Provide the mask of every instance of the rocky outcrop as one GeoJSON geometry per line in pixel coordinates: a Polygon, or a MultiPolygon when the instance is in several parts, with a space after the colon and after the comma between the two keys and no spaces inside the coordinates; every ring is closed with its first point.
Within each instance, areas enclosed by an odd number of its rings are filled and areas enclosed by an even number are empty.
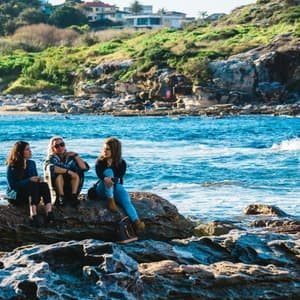
{"type": "MultiPolygon", "coordinates": [[[[45,245],[23,246],[11,252],[3,253],[0,257],[0,299],[10,300],[41,299],[129,299],[134,300],[144,299],[148,300],[159,299],[209,299],[213,300],[224,299],[238,300],[243,299],[254,300],[258,299],[295,300],[300,298],[300,244],[299,227],[297,233],[292,230],[281,231],[280,222],[285,223],[294,222],[295,226],[300,226],[300,221],[289,215],[289,218],[276,216],[278,210],[269,206],[256,204],[244,210],[253,213],[264,212],[265,216],[259,214],[257,221],[266,221],[242,227],[229,222],[224,223],[225,232],[219,231],[222,221],[215,222],[216,228],[209,235],[160,241],[153,237],[147,240],[141,240],[125,245],[93,239],[87,239],[79,241],[68,241],[45,245]]],[[[156,201],[147,202],[153,206],[146,212],[139,211],[151,217],[151,222],[156,223],[153,211],[162,217],[168,215],[165,210],[174,209],[155,197],[156,201]],[[164,213],[160,212],[164,206],[164,213]]],[[[152,227],[151,223],[147,221],[147,227],[152,227]]]]}
{"type": "MultiPolygon", "coordinates": [[[[19,246],[34,243],[52,243],[60,241],[73,240],[79,240],[91,238],[108,241],[116,241],[115,231],[116,225],[124,214],[120,208],[120,214],[110,212],[107,207],[105,201],[100,201],[86,200],[82,194],[81,204],[78,208],[64,207],[55,207],[54,211],[55,217],[55,225],[48,226],[44,221],[45,218],[42,207],[40,208],[39,219],[42,226],[38,229],[29,226],[28,207],[16,208],[12,206],[0,206],[0,250],[11,250],[19,246]]],[[[142,239],[151,238],[159,240],[170,240],[176,238],[183,238],[191,235],[193,231],[194,223],[185,218],[179,214],[176,207],[164,199],[154,194],[148,193],[137,193],[131,193],[132,200],[139,213],[140,218],[146,223],[146,230],[138,235],[142,239]]]]}
{"type": "Polygon", "coordinates": [[[256,48],[244,53],[232,56],[225,60],[212,61],[209,65],[212,75],[212,80],[216,95],[225,95],[233,91],[240,93],[244,97],[228,103],[235,103],[249,101],[250,99],[266,103],[284,103],[294,101],[295,93],[299,93],[300,71],[300,42],[292,38],[292,34],[286,34],[276,37],[269,45],[256,48]]]}

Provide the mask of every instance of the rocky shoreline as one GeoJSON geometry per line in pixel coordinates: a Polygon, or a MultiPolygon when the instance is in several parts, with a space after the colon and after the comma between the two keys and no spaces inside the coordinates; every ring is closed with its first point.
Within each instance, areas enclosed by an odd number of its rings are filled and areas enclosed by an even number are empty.
{"type": "Polygon", "coordinates": [[[294,116],[300,116],[300,102],[283,104],[261,104],[257,103],[249,104],[231,104],[201,103],[201,101],[189,100],[195,103],[187,108],[176,108],[164,106],[156,107],[147,107],[147,102],[140,103],[134,107],[132,101],[129,103],[120,98],[107,98],[103,99],[96,97],[79,97],[71,95],[67,96],[52,95],[46,94],[37,94],[32,96],[16,95],[0,96],[0,114],[34,114],[32,113],[49,114],[53,113],[60,114],[110,114],[116,116],[208,116],[215,116],[242,115],[263,114],[279,116],[281,115],[294,116]]]}
{"type": "Polygon", "coordinates": [[[90,200],[83,197],[79,208],[56,208],[56,226],[49,228],[34,229],[28,226],[25,212],[6,206],[0,206],[0,242],[2,253],[0,257],[0,299],[12,300],[17,299],[128,299],[132,300],[177,299],[226,299],[237,300],[244,299],[253,300],[260,299],[295,300],[300,298],[300,220],[294,216],[287,215],[277,207],[255,204],[249,206],[243,211],[249,221],[241,223],[220,220],[204,224],[187,219],[180,215],[174,205],[154,194],[135,192],[130,195],[141,217],[146,222],[146,231],[139,236],[140,240],[125,245],[115,243],[113,239],[113,225],[116,221],[115,216],[107,210],[103,202],[90,200]]]}

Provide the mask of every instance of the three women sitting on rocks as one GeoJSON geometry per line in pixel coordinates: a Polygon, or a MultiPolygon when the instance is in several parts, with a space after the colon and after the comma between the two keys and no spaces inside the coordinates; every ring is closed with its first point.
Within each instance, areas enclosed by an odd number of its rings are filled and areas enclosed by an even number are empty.
{"type": "MultiPolygon", "coordinates": [[[[23,141],[16,142],[7,158],[7,171],[8,189],[7,198],[15,204],[21,203],[25,204],[29,202],[30,208],[30,217],[34,226],[37,226],[37,207],[42,196],[45,206],[48,223],[53,220],[50,189],[52,192],[52,203],[63,206],[67,205],[76,206],[79,204],[78,197],[84,182],[84,172],[90,169],[88,165],[76,152],[66,150],[66,146],[63,138],[59,136],[55,136],[50,139],[47,158],[44,163],[45,178],[46,182],[42,182],[37,173],[35,162],[31,160],[31,151],[28,143],[23,141]]],[[[121,142],[115,138],[110,138],[105,141],[101,152],[96,161],[96,172],[99,180],[96,186],[96,192],[98,197],[107,200],[108,207],[113,213],[118,211],[117,203],[123,208],[133,224],[136,231],[144,230],[145,224],[139,218],[128,193],[123,186],[123,180],[126,170],[126,161],[122,159],[121,142]]]]}

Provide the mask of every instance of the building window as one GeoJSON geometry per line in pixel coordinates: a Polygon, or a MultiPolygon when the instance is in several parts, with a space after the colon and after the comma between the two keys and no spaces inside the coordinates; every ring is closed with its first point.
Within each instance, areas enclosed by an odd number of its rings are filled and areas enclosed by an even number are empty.
{"type": "Polygon", "coordinates": [[[161,19],[159,18],[150,18],[150,25],[161,25],[161,19]]]}
{"type": "Polygon", "coordinates": [[[148,19],[146,18],[138,18],[137,21],[137,25],[140,26],[144,25],[148,25],[148,19]]]}

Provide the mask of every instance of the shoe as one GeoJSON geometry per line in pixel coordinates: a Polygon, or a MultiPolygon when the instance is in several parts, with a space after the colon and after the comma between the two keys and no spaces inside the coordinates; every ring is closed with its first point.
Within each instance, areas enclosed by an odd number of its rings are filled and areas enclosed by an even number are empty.
{"type": "Polygon", "coordinates": [[[53,224],[54,222],[54,216],[52,210],[50,213],[49,211],[46,218],[46,222],[49,224],[53,224]]]}
{"type": "Polygon", "coordinates": [[[133,222],[134,229],[137,231],[141,231],[145,230],[145,223],[143,221],[137,220],[133,222]]]}
{"type": "Polygon", "coordinates": [[[56,198],[55,205],[56,206],[65,206],[65,201],[64,196],[59,196],[56,198]]]}
{"type": "Polygon", "coordinates": [[[108,206],[111,211],[114,212],[118,212],[118,209],[116,204],[114,198],[107,198],[108,202],[108,206]]]}
{"type": "Polygon", "coordinates": [[[30,226],[36,228],[38,228],[40,224],[39,223],[37,216],[38,215],[34,215],[30,217],[30,226]]]}

